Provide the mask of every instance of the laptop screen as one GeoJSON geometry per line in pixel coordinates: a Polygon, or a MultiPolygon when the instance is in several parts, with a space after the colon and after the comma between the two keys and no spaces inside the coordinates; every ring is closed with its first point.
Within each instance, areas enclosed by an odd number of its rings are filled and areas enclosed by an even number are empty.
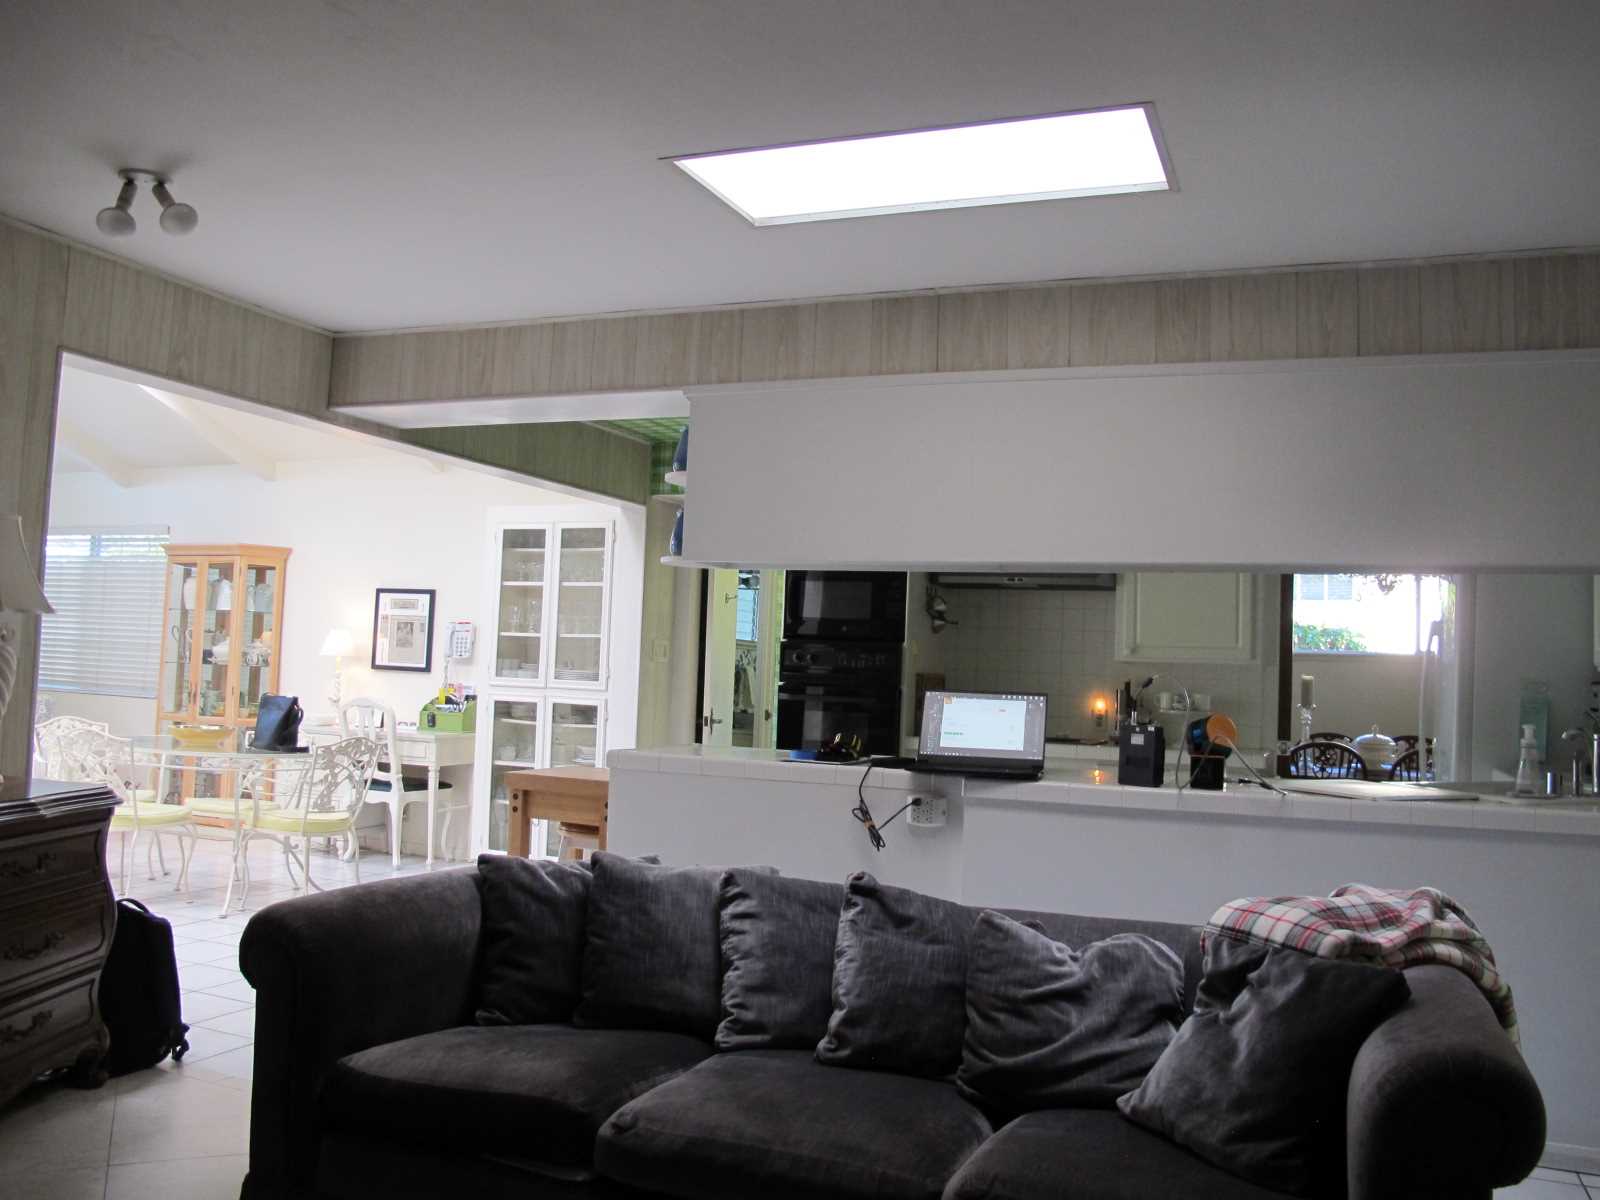
{"type": "Polygon", "coordinates": [[[919,757],[956,759],[965,758],[1028,762],[1042,762],[1044,755],[1046,696],[1038,694],[1000,694],[946,691],[930,691],[925,695],[919,757]]]}

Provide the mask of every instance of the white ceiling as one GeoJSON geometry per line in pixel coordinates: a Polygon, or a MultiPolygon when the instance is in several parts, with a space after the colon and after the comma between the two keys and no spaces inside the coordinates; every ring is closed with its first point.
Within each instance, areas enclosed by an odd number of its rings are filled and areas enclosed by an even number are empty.
{"type": "Polygon", "coordinates": [[[109,455],[110,469],[134,484],[150,482],[175,469],[198,467],[235,467],[240,459],[223,447],[231,446],[254,465],[375,458],[398,463],[404,456],[376,449],[372,442],[328,426],[315,428],[198,401],[188,401],[210,436],[139,385],[71,366],[62,367],[54,470],[58,472],[105,472],[109,455]]]}
{"type": "Polygon", "coordinates": [[[1600,243],[1600,5],[1588,0],[1208,0],[587,0],[444,3],[365,0],[58,0],[0,7],[0,211],[327,328],[344,331],[1010,281],[1472,253],[1600,243]],[[752,229],[660,156],[1144,100],[1155,102],[1180,190],[752,229]],[[114,242],[95,232],[94,211],[111,201],[121,164],[170,171],[178,198],[199,207],[200,229],[183,241],[159,233],[148,195],[136,207],[140,233],[114,242]]]}

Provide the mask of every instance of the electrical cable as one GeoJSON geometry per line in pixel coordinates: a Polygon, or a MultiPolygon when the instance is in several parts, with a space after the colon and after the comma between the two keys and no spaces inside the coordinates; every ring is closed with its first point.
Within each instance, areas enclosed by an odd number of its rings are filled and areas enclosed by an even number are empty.
{"type": "Polygon", "coordinates": [[[909,808],[918,803],[920,798],[914,797],[899,808],[879,825],[875,821],[864,797],[864,786],[867,778],[878,762],[871,760],[858,782],[858,805],[851,810],[851,815],[865,827],[869,840],[875,851],[881,852],[887,844],[881,831],[909,808]]]}

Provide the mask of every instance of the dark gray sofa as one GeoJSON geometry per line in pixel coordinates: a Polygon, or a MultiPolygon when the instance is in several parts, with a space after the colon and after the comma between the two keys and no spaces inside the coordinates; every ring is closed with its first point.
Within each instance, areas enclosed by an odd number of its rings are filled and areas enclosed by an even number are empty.
{"type": "MultiPolygon", "coordinates": [[[[482,926],[475,867],[380,883],[279,903],[253,916],[240,943],[240,967],[258,993],[248,1200],[293,1197],[714,1197],[795,1200],[862,1196],[938,1200],[1146,1200],[1266,1200],[1279,1195],[1229,1175],[1108,1110],[1054,1110],[1027,1114],[999,1127],[947,1082],[819,1065],[807,1051],[758,1050],[722,1053],[686,1034],[549,1025],[482,1027],[472,1024],[482,926]]],[[[1354,1065],[1347,1108],[1348,1192],[1357,1200],[1483,1197],[1528,1175],[1544,1146],[1544,1112],[1538,1088],[1474,985],[1452,969],[1429,966],[1407,971],[1413,997],[1368,1038],[1354,1065]]],[[[1053,937],[1076,945],[1121,931],[1143,932],[1173,947],[1185,960],[1187,1000],[1192,1001],[1200,964],[1195,928],[1114,919],[1028,913],[1053,937]]]]}

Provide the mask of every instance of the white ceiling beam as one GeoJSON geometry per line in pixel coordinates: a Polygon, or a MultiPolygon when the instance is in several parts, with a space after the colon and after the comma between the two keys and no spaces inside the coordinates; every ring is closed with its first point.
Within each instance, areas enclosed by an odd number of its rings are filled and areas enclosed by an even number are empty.
{"type": "Polygon", "coordinates": [[[226,428],[205,411],[205,404],[185,396],[141,384],[141,389],[185,421],[194,433],[247,472],[267,481],[275,481],[278,476],[276,460],[258,446],[251,444],[226,428]]]}
{"type": "Polygon", "coordinates": [[[98,472],[124,488],[136,486],[143,481],[141,470],[95,436],[64,416],[57,421],[57,438],[98,472]]]}

